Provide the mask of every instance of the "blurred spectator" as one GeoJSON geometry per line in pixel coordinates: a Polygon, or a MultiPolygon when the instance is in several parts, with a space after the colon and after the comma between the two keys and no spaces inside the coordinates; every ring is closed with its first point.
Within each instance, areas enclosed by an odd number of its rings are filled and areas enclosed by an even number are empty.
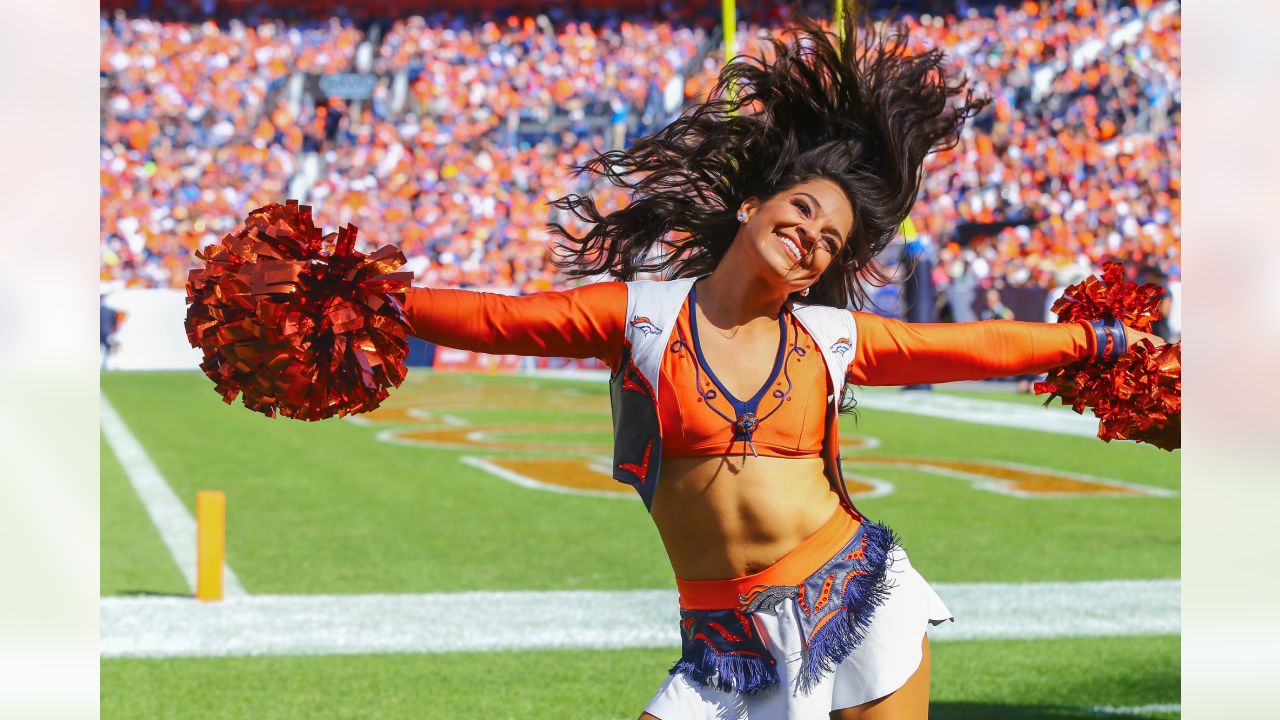
{"type": "Polygon", "coordinates": [[[102,293],[100,297],[100,368],[107,368],[110,355],[115,346],[115,336],[119,326],[120,317],[118,312],[106,304],[106,294],[102,293]]]}
{"type": "Polygon", "coordinates": [[[980,314],[980,320],[1013,320],[1014,316],[1013,312],[1001,302],[999,291],[993,288],[987,290],[985,294],[985,304],[980,314]]]}
{"type": "Polygon", "coordinates": [[[1157,307],[1160,317],[1153,324],[1150,332],[1162,338],[1168,342],[1175,342],[1176,339],[1172,330],[1169,317],[1172,309],[1172,298],[1165,276],[1157,267],[1147,266],[1141,271],[1137,282],[1157,285],[1161,290],[1162,295],[1157,307]]]}
{"type": "Polygon", "coordinates": [[[953,322],[970,322],[978,319],[973,306],[976,298],[977,281],[971,265],[958,256],[951,260],[946,269],[947,277],[943,282],[942,296],[945,300],[944,320],[953,322]]]}

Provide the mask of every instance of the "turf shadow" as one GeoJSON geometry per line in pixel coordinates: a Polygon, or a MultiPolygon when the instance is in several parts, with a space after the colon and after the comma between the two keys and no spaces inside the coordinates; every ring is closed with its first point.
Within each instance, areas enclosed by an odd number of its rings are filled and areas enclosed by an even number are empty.
{"type": "Polygon", "coordinates": [[[112,596],[135,597],[157,597],[194,598],[194,593],[180,593],[160,592],[145,590],[138,590],[131,589],[127,590],[122,590],[112,593],[112,596]]]}

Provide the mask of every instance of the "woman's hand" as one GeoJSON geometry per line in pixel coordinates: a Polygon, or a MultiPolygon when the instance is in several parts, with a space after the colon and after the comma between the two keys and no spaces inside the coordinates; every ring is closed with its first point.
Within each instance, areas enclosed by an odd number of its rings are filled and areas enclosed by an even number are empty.
{"type": "Polygon", "coordinates": [[[1130,326],[1124,325],[1125,335],[1127,342],[1126,352],[1130,350],[1140,341],[1144,339],[1149,340],[1153,346],[1157,347],[1168,344],[1164,339],[1156,335],[1136,330],[1130,326]]]}

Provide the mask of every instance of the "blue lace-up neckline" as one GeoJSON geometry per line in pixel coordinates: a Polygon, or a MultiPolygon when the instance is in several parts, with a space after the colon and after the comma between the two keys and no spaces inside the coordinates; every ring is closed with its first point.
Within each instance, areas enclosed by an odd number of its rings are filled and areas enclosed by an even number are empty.
{"type": "MultiPolygon", "coordinates": [[[[778,321],[780,337],[773,369],[761,388],[747,401],[739,400],[723,385],[706,360],[700,344],[697,321],[696,282],[690,290],[689,322],[697,364],[705,371],[717,389],[731,405],[736,417],[730,418],[709,402],[705,403],[734,427],[733,441],[743,441],[743,458],[749,446],[753,456],[758,456],[752,442],[752,437],[763,418],[757,416],[760,402],[776,380],[784,365],[788,337],[785,308],[779,312],[778,321]]],[[[708,401],[715,397],[703,394],[708,401]]],[[[698,393],[703,392],[699,386],[698,393]]]]}

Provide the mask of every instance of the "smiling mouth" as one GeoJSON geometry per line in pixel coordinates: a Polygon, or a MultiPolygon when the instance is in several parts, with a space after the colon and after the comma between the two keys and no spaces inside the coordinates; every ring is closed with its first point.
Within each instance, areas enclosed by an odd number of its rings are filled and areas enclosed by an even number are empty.
{"type": "Polygon", "coordinates": [[[797,244],[785,236],[779,235],[775,233],[775,235],[779,240],[782,245],[792,257],[794,261],[798,264],[803,261],[803,253],[797,244]]]}

